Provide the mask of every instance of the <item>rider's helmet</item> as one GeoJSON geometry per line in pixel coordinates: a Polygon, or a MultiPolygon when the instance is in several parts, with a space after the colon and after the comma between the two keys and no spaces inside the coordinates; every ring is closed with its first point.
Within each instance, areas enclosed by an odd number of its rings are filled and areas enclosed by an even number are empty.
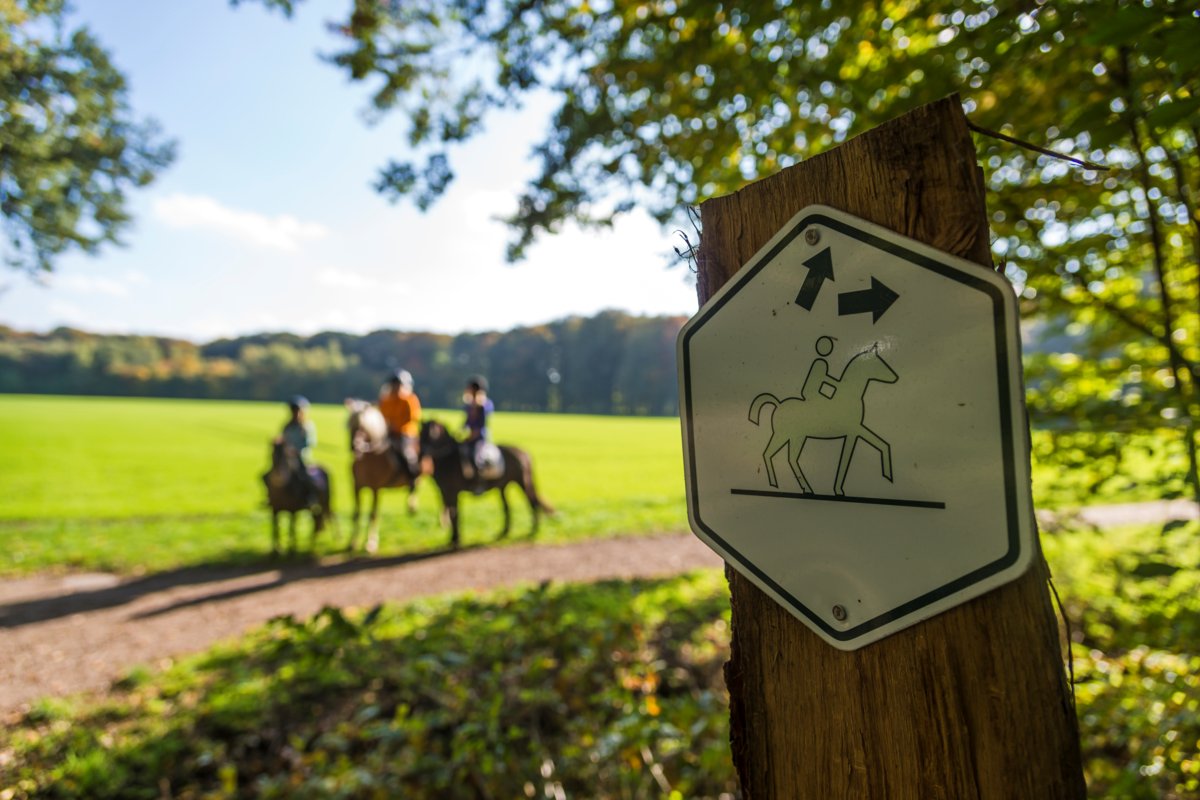
{"type": "Polygon", "coordinates": [[[401,369],[397,369],[388,377],[388,384],[403,386],[406,388],[411,389],[413,385],[413,380],[412,376],[407,370],[401,369]]]}
{"type": "Polygon", "coordinates": [[[486,392],[488,391],[488,381],[483,375],[474,375],[469,378],[467,382],[468,389],[476,390],[486,392]]]}
{"type": "Polygon", "coordinates": [[[295,395],[288,402],[289,409],[293,412],[309,408],[309,402],[306,397],[299,395],[295,395]]]}

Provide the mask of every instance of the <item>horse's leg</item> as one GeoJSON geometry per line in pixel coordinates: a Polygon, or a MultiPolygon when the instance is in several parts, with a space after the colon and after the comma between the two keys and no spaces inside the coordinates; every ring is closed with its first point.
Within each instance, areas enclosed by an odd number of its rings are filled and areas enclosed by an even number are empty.
{"type": "Polygon", "coordinates": [[[893,482],[892,459],[890,445],[875,433],[863,426],[861,426],[857,436],[865,440],[879,451],[881,456],[882,470],[882,474],[889,482],[893,482]]]}
{"type": "Polygon", "coordinates": [[[540,521],[540,513],[542,509],[542,504],[534,486],[531,467],[522,486],[525,495],[530,506],[532,522],[529,537],[535,536],[538,530],[540,521]]]}
{"type": "Polygon", "coordinates": [[[418,508],[418,499],[416,495],[416,478],[414,478],[412,483],[409,486],[407,501],[407,511],[410,516],[416,515],[418,508]]]}
{"type": "Polygon", "coordinates": [[[835,496],[845,496],[844,484],[857,442],[860,437],[856,433],[842,438],[842,444],[840,452],[837,473],[834,486],[835,496]]]}
{"type": "Polygon", "coordinates": [[[510,509],[505,490],[507,484],[502,484],[496,488],[500,497],[503,513],[504,524],[501,531],[497,538],[499,540],[507,537],[510,530],[510,509]]]}
{"type": "Polygon", "coordinates": [[[809,494],[814,494],[815,492],[802,470],[800,463],[804,445],[807,441],[807,436],[801,438],[794,457],[790,457],[790,441],[789,444],[789,465],[792,469],[794,475],[800,485],[802,492],[809,494]]]}
{"type": "Polygon", "coordinates": [[[782,442],[777,441],[779,437],[773,433],[772,437],[763,453],[763,459],[767,474],[770,486],[774,488],[778,488],[778,481],[772,460],[778,452],[788,446],[789,442],[785,437],[782,442]]]}
{"type": "Polygon", "coordinates": [[[351,532],[349,541],[346,548],[348,552],[352,552],[356,549],[359,531],[361,515],[361,495],[363,487],[355,483],[354,490],[354,503],[351,532]]]}
{"type": "Polygon", "coordinates": [[[510,483],[516,483],[521,489],[530,507],[531,515],[531,527],[529,535],[531,539],[538,532],[541,512],[553,513],[551,508],[543,502],[538,494],[533,474],[532,462],[528,455],[516,450],[503,449],[506,466],[506,472],[503,480],[505,487],[510,483]]]}
{"type": "Polygon", "coordinates": [[[460,534],[458,492],[440,487],[442,498],[444,519],[448,521],[451,533],[450,544],[451,548],[457,550],[460,546],[460,534]]]}
{"type": "Polygon", "coordinates": [[[378,514],[379,512],[379,488],[371,488],[372,500],[365,549],[368,554],[373,554],[378,550],[379,530],[378,514]]]}
{"type": "Polygon", "coordinates": [[[289,544],[288,549],[289,554],[294,554],[296,550],[296,512],[292,510],[289,514],[288,537],[289,544]]]}
{"type": "Polygon", "coordinates": [[[271,522],[272,526],[271,539],[272,544],[271,551],[273,555],[279,555],[279,511],[273,508],[271,522]]]}

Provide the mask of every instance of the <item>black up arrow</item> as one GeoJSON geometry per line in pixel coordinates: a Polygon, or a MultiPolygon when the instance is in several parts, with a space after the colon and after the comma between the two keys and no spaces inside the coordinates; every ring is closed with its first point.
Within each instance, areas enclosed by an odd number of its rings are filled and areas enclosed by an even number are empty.
{"type": "Polygon", "coordinates": [[[839,316],[870,312],[873,318],[873,324],[878,321],[898,297],[898,294],[872,276],[870,289],[844,293],[838,296],[838,312],[839,316]]]}
{"type": "Polygon", "coordinates": [[[807,310],[811,310],[825,279],[834,280],[830,250],[829,246],[804,262],[803,262],[809,271],[795,300],[796,304],[807,310]]]}

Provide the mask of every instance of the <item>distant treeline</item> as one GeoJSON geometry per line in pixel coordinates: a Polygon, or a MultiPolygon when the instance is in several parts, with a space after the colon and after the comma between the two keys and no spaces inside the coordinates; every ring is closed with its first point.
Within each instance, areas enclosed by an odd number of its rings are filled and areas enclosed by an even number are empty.
{"type": "Polygon", "coordinates": [[[499,408],[514,410],[609,414],[673,415],[679,409],[673,344],[684,317],[638,317],[608,310],[590,318],[572,317],[547,324],[501,332],[449,335],[382,330],[363,335],[327,332],[308,337],[284,333],[259,334],[201,344],[163,337],[95,334],[62,327],[46,334],[24,333],[0,325],[0,393],[28,393],[279,400],[301,392],[316,402],[340,402],[345,396],[374,397],[387,374],[399,366],[414,374],[417,390],[425,406],[458,406],[467,376],[485,374],[499,408]]]}

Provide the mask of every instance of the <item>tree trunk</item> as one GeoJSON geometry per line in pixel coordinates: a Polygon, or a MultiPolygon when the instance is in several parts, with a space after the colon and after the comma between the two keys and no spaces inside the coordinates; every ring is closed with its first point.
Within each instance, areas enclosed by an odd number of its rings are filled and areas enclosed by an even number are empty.
{"type": "MultiPolygon", "coordinates": [[[[858,651],[842,652],[828,645],[748,580],[727,567],[732,599],[732,653],[725,673],[731,697],[731,740],[734,760],[746,799],[774,798],[859,799],[1083,798],[1085,793],[1075,716],[1047,585],[1048,569],[1039,550],[1029,571],[1017,581],[858,651]]],[[[732,195],[707,201],[702,207],[703,234],[698,256],[698,292],[702,304],[798,211],[815,202],[833,206],[990,268],[989,240],[982,176],[959,100],[954,96],[924,107],[732,195]]]]}

